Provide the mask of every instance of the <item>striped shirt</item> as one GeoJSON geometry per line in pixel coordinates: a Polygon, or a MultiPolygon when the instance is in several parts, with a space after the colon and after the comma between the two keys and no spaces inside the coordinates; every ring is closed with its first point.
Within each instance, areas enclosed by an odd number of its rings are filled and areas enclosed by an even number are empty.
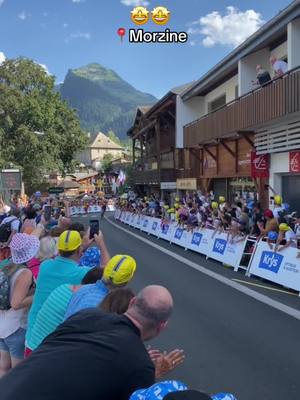
{"type": "Polygon", "coordinates": [[[81,289],[74,293],[68,306],[65,316],[65,320],[79,311],[84,309],[97,307],[102,301],[109,292],[109,289],[105,285],[102,280],[98,280],[95,284],[84,285],[81,289]]]}
{"type": "Polygon", "coordinates": [[[72,287],[70,284],[64,284],[55,289],[49,296],[38,313],[36,318],[35,323],[32,329],[30,340],[28,343],[28,345],[31,350],[35,350],[49,334],[56,330],[56,329],[64,320],[64,316],[69,303],[73,294],[72,287]]]}

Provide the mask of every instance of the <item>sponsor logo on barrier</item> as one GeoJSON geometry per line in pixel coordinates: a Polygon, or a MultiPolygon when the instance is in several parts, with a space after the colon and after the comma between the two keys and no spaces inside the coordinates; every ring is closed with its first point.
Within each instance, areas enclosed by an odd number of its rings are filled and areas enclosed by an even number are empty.
{"type": "Polygon", "coordinates": [[[141,218],[139,217],[138,216],[137,225],[140,225],[141,223],[141,218]]]}
{"type": "Polygon", "coordinates": [[[214,252],[218,253],[222,255],[224,254],[226,248],[227,242],[226,240],[222,239],[216,239],[214,244],[213,251],[214,252]]]}
{"type": "Polygon", "coordinates": [[[166,235],[168,233],[169,229],[169,225],[163,225],[162,228],[162,234],[166,235]]]}
{"type": "Polygon", "coordinates": [[[152,226],[152,230],[155,231],[156,231],[158,224],[157,222],[153,222],[152,226]]]}
{"type": "Polygon", "coordinates": [[[175,235],[175,239],[180,240],[182,237],[183,233],[183,229],[177,228],[179,229],[176,229],[175,235]]]}
{"type": "Polygon", "coordinates": [[[143,226],[145,229],[148,225],[148,222],[150,222],[146,219],[143,224],[143,226]]]}
{"type": "Polygon", "coordinates": [[[194,233],[193,235],[191,244],[194,245],[199,246],[202,240],[203,234],[199,233],[194,233]]]}
{"type": "Polygon", "coordinates": [[[259,268],[268,270],[275,273],[276,274],[278,273],[283,260],[283,256],[277,253],[275,253],[268,251],[263,251],[259,264],[259,268]]]}
{"type": "Polygon", "coordinates": [[[131,220],[130,219],[130,215],[127,215],[126,220],[127,221],[131,220]]]}

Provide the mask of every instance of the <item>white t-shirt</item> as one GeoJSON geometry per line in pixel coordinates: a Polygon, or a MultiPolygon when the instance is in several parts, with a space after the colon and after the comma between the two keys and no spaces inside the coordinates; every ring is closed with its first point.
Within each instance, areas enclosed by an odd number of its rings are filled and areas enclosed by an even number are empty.
{"type": "Polygon", "coordinates": [[[297,238],[295,233],[291,230],[285,232],[285,238],[287,242],[291,240],[292,241],[294,241],[294,243],[292,243],[292,247],[296,247],[296,240],[297,238]]]}
{"type": "Polygon", "coordinates": [[[14,216],[10,216],[5,218],[4,219],[1,224],[2,225],[7,223],[12,222],[11,225],[11,229],[17,232],[19,232],[20,223],[19,219],[18,219],[14,216]]]}
{"type": "Polygon", "coordinates": [[[279,219],[279,213],[283,211],[283,208],[280,206],[275,206],[275,208],[273,210],[273,214],[276,219],[279,219]]]}
{"type": "Polygon", "coordinates": [[[284,75],[288,70],[288,65],[285,61],[281,60],[277,60],[273,65],[273,68],[276,73],[277,73],[281,70],[284,75]]]}

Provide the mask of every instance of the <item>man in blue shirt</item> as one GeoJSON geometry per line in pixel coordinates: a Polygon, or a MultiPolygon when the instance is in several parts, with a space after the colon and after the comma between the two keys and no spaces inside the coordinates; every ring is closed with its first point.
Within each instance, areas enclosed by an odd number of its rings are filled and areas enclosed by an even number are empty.
{"type": "Polygon", "coordinates": [[[102,301],[109,292],[111,290],[118,287],[122,287],[128,284],[133,278],[136,268],[136,263],[134,259],[127,255],[115,255],[108,263],[104,270],[102,279],[93,284],[85,285],[75,293],[73,295],[66,312],[65,319],[67,319],[79,311],[87,308],[91,308],[95,307],[102,302],[102,301]]]}
{"type": "MultiPolygon", "coordinates": [[[[59,256],[54,259],[44,261],[41,265],[39,275],[37,280],[33,303],[30,310],[28,318],[28,325],[26,335],[26,345],[27,349],[31,350],[30,344],[31,342],[31,332],[35,322],[38,313],[51,292],[59,286],[63,284],[68,284],[79,285],[86,274],[90,271],[90,267],[79,267],[78,263],[82,253],[82,240],[80,234],[76,231],[65,231],[59,236],[58,244],[59,256]]],[[[96,242],[103,241],[103,235],[100,233],[99,237],[95,237],[96,242]]]]}

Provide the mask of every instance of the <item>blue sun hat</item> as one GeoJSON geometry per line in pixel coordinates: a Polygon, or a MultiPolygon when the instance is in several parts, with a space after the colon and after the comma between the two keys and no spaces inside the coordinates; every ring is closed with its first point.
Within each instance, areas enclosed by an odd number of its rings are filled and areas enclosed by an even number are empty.
{"type": "Polygon", "coordinates": [[[225,392],[223,393],[219,393],[213,396],[212,395],[212,400],[237,400],[235,396],[229,393],[225,393],[225,392]]]}
{"type": "Polygon", "coordinates": [[[173,381],[166,381],[160,382],[154,385],[147,389],[145,389],[139,390],[133,393],[129,400],[163,400],[166,395],[170,393],[175,392],[187,390],[187,386],[183,383],[179,381],[171,380],[173,381]]]}
{"type": "Polygon", "coordinates": [[[268,239],[272,241],[276,241],[278,237],[278,233],[275,231],[269,231],[268,234],[268,239]]]}
{"type": "Polygon", "coordinates": [[[95,267],[99,267],[101,262],[101,254],[100,250],[96,247],[89,247],[81,257],[79,262],[79,266],[81,267],[85,266],[86,267],[94,268],[95,267]]]}

